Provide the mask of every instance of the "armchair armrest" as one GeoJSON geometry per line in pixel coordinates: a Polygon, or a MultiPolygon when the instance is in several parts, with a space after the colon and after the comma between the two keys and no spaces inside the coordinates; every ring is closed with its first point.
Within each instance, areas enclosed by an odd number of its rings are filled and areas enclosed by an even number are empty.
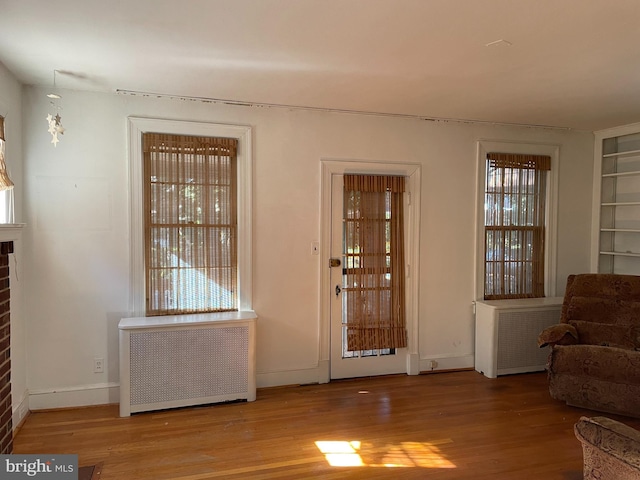
{"type": "MultiPolygon", "coordinates": [[[[576,436],[583,445],[586,444],[609,455],[630,466],[634,470],[636,475],[640,475],[640,432],[626,425],[612,419],[605,417],[594,417],[590,418],[582,416],[574,426],[574,431],[576,436]]],[[[616,478],[631,478],[629,477],[618,477],[616,474],[616,478]]]]}
{"type": "Polygon", "coordinates": [[[541,332],[538,337],[538,346],[541,348],[548,346],[559,345],[570,345],[577,344],[579,339],[578,333],[575,327],[569,324],[564,323],[562,324],[558,324],[548,327],[541,332]]]}

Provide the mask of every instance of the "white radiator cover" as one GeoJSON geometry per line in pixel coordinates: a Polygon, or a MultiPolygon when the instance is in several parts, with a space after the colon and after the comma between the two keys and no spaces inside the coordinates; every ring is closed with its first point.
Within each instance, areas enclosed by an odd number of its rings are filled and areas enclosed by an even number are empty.
{"type": "Polygon", "coordinates": [[[120,416],[128,416],[132,413],[146,411],[238,400],[254,401],[256,396],[255,349],[256,313],[251,311],[174,316],[125,318],[119,322],[120,350],[120,416]]]}
{"type": "Polygon", "coordinates": [[[546,327],[559,323],[563,297],[550,297],[548,298],[491,301],[476,301],[475,370],[490,378],[495,378],[500,375],[539,371],[544,370],[547,361],[548,349],[540,349],[537,345],[537,336],[546,327]]]}

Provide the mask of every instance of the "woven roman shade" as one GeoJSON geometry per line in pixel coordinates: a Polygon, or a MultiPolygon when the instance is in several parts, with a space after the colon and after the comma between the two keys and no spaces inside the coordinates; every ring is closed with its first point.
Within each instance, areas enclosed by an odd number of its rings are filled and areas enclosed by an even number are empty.
{"type": "Polygon", "coordinates": [[[346,300],[345,320],[347,325],[347,345],[350,352],[407,347],[404,259],[404,226],[403,195],[405,188],[405,178],[397,176],[344,175],[344,201],[345,265],[343,269],[346,300]]]}
{"type": "Polygon", "coordinates": [[[143,138],[145,224],[147,315],[225,311],[238,310],[237,230],[237,139],[146,133],[143,138]]]}
{"type": "Polygon", "coordinates": [[[485,191],[485,299],[490,300],[502,299],[535,298],[544,296],[544,280],[546,193],[547,172],[551,167],[551,160],[549,156],[496,153],[487,153],[485,191]]]}
{"type": "Polygon", "coordinates": [[[551,169],[551,156],[504,153],[492,152],[487,154],[487,159],[490,161],[489,165],[494,168],[528,169],[539,170],[545,170],[547,171],[551,169]]]}

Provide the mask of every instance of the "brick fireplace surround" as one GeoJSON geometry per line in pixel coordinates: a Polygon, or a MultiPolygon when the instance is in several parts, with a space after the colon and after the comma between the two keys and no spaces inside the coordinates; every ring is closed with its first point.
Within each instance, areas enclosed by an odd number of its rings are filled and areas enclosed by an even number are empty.
{"type": "Polygon", "coordinates": [[[11,454],[13,446],[12,409],[11,384],[10,341],[10,315],[9,254],[13,253],[13,241],[4,241],[0,243],[0,454],[11,454]]]}

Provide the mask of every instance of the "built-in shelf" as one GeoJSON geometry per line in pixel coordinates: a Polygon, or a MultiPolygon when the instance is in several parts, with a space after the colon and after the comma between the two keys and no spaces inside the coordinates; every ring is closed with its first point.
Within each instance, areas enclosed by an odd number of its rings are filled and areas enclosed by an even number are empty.
{"type": "Polygon", "coordinates": [[[605,251],[601,251],[600,254],[603,255],[619,256],[628,257],[640,257],[640,253],[626,252],[621,252],[605,251]]]}
{"type": "MultiPolygon", "coordinates": [[[[633,156],[640,155],[640,149],[633,149],[635,150],[622,151],[613,153],[605,154],[602,155],[602,158],[618,158],[628,156],[633,156]]],[[[617,138],[615,137],[610,137],[613,138],[617,138]]]]}
{"type": "Polygon", "coordinates": [[[603,206],[611,207],[622,206],[640,206],[640,202],[607,202],[600,204],[603,206]]]}
{"type": "Polygon", "coordinates": [[[615,228],[603,228],[602,227],[601,232],[619,232],[636,233],[640,233],[640,229],[635,229],[615,228]]]}
{"type": "Polygon", "coordinates": [[[609,178],[624,177],[628,177],[640,175],[640,171],[629,171],[627,172],[619,172],[602,174],[602,178],[609,178]]]}
{"type": "Polygon", "coordinates": [[[594,226],[592,240],[592,270],[604,273],[619,273],[640,275],[640,174],[640,123],[623,127],[596,132],[594,190],[594,226]]]}

